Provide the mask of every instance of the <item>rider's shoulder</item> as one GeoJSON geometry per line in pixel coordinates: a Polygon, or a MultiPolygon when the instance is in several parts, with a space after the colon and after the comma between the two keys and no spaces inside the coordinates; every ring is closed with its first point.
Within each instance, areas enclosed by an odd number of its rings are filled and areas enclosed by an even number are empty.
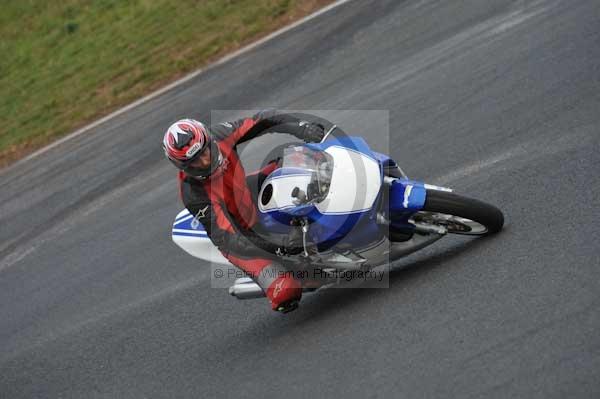
{"type": "Polygon", "coordinates": [[[184,174],[183,176],[179,178],[179,181],[182,186],[185,186],[190,188],[196,191],[205,191],[204,185],[204,181],[195,178],[184,174]]]}
{"type": "Polygon", "coordinates": [[[196,203],[200,203],[211,202],[203,182],[193,178],[188,177],[181,181],[181,190],[182,198],[185,203],[191,202],[196,203]]]}
{"type": "Polygon", "coordinates": [[[222,141],[238,129],[241,125],[240,121],[224,121],[226,122],[221,122],[210,126],[209,129],[214,139],[218,141],[222,141]]]}

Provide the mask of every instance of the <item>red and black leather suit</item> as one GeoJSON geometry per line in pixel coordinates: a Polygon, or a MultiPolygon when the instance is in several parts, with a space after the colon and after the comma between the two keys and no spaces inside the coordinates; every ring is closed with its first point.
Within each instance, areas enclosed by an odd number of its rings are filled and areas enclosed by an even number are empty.
{"type": "MultiPolygon", "coordinates": [[[[237,145],[245,142],[267,132],[288,133],[306,141],[306,126],[295,114],[280,114],[273,111],[262,111],[252,117],[214,125],[209,128],[212,138],[216,141],[223,158],[223,164],[218,172],[203,180],[196,179],[180,171],[179,176],[181,198],[185,206],[204,226],[211,240],[231,263],[243,270],[261,286],[272,303],[274,310],[282,302],[300,297],[301,289],[297,282],[288,280],[279,280],[277,272],[284,271],[273,255],[280,248],[281,244],[264,238],[253,229],[257,222],[257,207],[247,183],[247,177],[237,153],[237,145]]],[[[258,173],[267,174],[275,168],[276,164],[270,163],[258,173]]],[[[311,138],[317,142],[321,136],[311,138]]]]}

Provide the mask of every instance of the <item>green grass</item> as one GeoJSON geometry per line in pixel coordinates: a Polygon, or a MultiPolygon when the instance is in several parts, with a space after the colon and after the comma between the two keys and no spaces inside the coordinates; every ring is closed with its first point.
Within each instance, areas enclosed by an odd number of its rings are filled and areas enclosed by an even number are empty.
{"type": "Polygon", "coordinates": [[[145,94],[172,79],[201,66],[207,62],[328,2],[321,0],[134,0],[130,1],[118,0],[6,0],[0,10],[0,155],[4,158],[23,156],[22,146],[35,148],[71,131],[75,128],[145,94]]]}

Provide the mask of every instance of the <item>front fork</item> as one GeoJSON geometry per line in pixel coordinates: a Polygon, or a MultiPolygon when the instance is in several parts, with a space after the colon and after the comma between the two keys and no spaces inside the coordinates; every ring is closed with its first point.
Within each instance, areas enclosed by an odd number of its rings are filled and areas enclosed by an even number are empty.
{"type": "Polygon", "coordinates": [[[415,223],[410,220],[414,214],[424,209],[427,196],[427,190],[437,190],[451,192],[449,188],[431,185],[409,179],[405,177],[397,178],[385,176],[384,183],[387,187],[388,193],[387,209],[382,209],[378,215],[379,222],[388,225],[392,231],[410,236],[416,232],[423,234],[438,234],[443,235],[447,232],[445,227],[436,225],[415,223]]]}

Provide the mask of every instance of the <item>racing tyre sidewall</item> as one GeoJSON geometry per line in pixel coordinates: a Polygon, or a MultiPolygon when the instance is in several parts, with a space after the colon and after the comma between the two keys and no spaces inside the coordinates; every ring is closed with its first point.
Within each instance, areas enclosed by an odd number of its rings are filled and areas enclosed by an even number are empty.
{"type": "MultiPolygon", "coordinates": [[[[497,233],[502,229],[504,222],[504,217],[502,212],[494,206],[478,200],[462,196],[455,193],[428,189],[426,193],[426,200],[423,209],[423,211],[454,216],[471,220],[480,224],[486,227],[487,231],[480,235],[487,235],[497,233]]],[[[453,231],[448,231],[451,233],[461,234],[461,233],[453,231]]]]}

